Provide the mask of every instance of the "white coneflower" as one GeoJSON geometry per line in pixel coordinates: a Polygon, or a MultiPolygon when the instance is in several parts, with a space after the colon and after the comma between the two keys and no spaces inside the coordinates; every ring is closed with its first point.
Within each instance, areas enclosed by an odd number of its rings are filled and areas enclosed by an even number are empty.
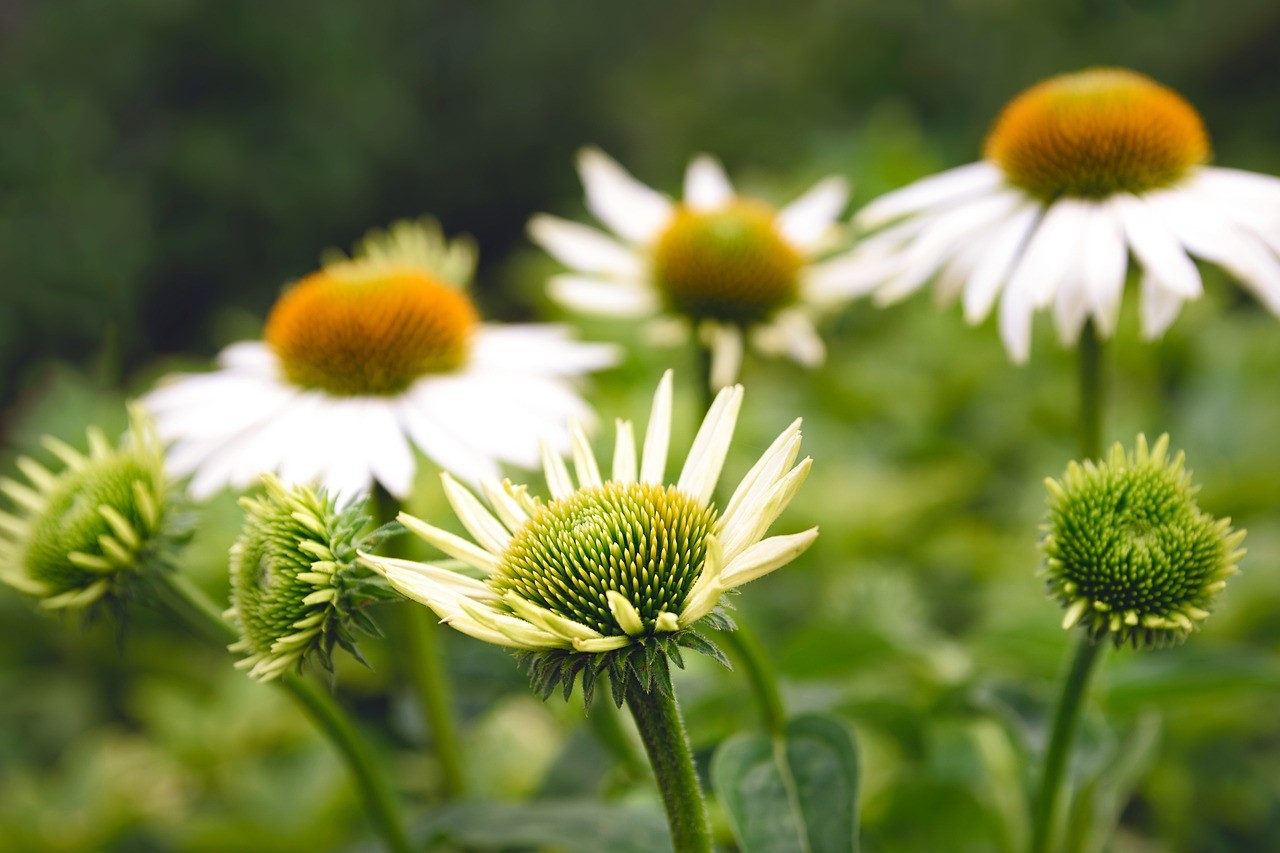
{"type": "Polygon", "coordinates": [[[1280,178],[1206,165],[1211,146],[1200,116],[1182,96],[1138,73],[1121,69],[1098,68],[1051,78],[1023,92],[1007,105],[989,133],[983,161],[934,175],[871,202],[855,217],[855,224],[875,232],[855,252],[826,266],[820,273],[827,285],[850,296],[873,292],[884,304],[907,296],[932,279],[943,303],[960,297],[969,323],[982,322],[999,300],[999,333],[1015,363],[1029,358],[1033,312],[1051,306],[1061,342],[1072,345],[1090,317],[1100,335],[1109,337],[1116,325],[1131,252],[1141,270],[1141,323],[1144,337],[1159,338],[1176,317],[1183,302],[1201,295],[1201,277],[1189,254],[1221,266],[1245,284],[1270,311],[1280,314],[1280,178]]]}
{"type": "Polygon", "coordinates": [[[676,202],[637,181],[613,160],[594,148],[580,153],[578,163],[589,209],[616,237],[587,226],[546,215],[535,216],[528,228],[533,239],[575,273],[557,276],[548,283],[551,295],[565,305],[584,312],[627,317],[657,318],[653,329],[666,329],[672,317],[693,328],[712,352],[711,384],[718,388],[736,381],[742,355],[744,336],[755,349],[770,355],[785,355],[808,367],[821,363],[826,350],[813,325],[813,316],[829,296],[810,274],[814,258],[830,246],[835,221],[846,205],[848,190],[843,178],[828,177],[780,211],[757,199],[738,195],[717,160],[705,155],[695,158],[687,168],[683,200],[676,202]]]}
{"type": "Polygon", "coordinates": [[[88,429],[89,451],[85,455],[59,440],[46,436],[44,444],[66,467],[56,474],[32,459],[23,456],[17,463],[32,485],[0,477],[0,490],[14,502],[14,512],[0,512],[0,580],[40,599],[45,608],[75,610],[128,597],[134,584],[151,572],[172,570],[171,560],[190,530],[187,515],[175,507],[173,492],[164,472],[162,445],[146,415],[137,407],[130,409],[130,430],[117,448],[95,426],[88,429]]]}
{"type": "Polygon", "coordinates": [[[287,483],[317,482],[344,499],[368,489],[375,481],[401,499],[408,493],[415,472],[414,445],[442,467],[470,481],[497,476],[499,461],[534,468],[539,458],[538,437],[545,433],[566,447],[565,419],[590,419],[591,411],[572,386],[573,378],[615,362],[613,347],[571,341],[563,328],[546,325],[496,325],[482,322],[465,288],[474,268],[474,250],[464,242],[447,243],[434,223],[402,222],[367,236],[350,259],[337,256],[284,292],[269,315],[262,341],[236,343],[222,352],[218,371],[172,378],[144,398],[164,439],[172,441],[168,463],[176,474],[192,473],[191,493],[202,498],[227,485],[246,488],[263,472],[275,472],[287,483]]]}
{"type": "Polygon", "coordinates": [[[679,645],[712,652],[714,648],[690,629],[717,607],[723,594],[779,568],[807,549],[818,530],[763,538],[808,474],[810,459],[795,463],[801,439],[798,420],[784,431],[748,473],[722,510],[710,502],[732,437],[742,398],[741,385],[724,389],[714,401],[674,484],[665,478],[672,409],[672,379],[669,371],[658,386],[639,461],[631,422],[619,421],[611,468],[603,474],[580,429],[574,431],[572,455],[576,486],[564,461],[548,449],[543,462],[552,497],[547,503],[531,496],[523,485],[485,483],[482,490],[492,509],[445,474],[446,494],[474,543],[402,513],[400,520],[411,530],[466,566],[462,568],[364,555],[403,594],[432,608],[449,625],[480,640],[543,655],[534,662],[535,686],[545,694],[559,685],[568,691],[580,672],[587,687],[607,668],[619,705],[628,673],[662,679],[668,654],[678,661],[679,645]]]}

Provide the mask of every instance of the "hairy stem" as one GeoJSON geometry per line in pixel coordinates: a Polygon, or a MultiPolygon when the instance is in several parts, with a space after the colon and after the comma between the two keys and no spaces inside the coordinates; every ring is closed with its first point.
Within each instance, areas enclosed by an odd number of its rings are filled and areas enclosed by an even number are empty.
{"type": "Polygon", "coordinates": [[[696,774],[688,741],[674,696],[656,689],[646,692],[632,680],[626,689],[626,702],[634,718],[659,787],[671,832],[675,853],[709,853],[712,849],[710,828],[705,804],[696,774]]]}

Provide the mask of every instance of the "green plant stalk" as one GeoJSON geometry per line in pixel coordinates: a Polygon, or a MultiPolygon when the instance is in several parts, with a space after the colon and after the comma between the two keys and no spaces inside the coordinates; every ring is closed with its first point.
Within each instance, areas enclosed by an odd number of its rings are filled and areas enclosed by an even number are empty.
{"type": "Polygon", "coordinates": [[[1103,351],[1103,346],[1092,320],[1088,320],[1083,328],[1079,344],[1079,397],[1080,419],[1080,451],[1082,460],[1099,458],[1101,451],[1102,400],[1105,390],[1101,366],[1103,351]]]}
{"type": "MultiPolygon", "coordinates": [[[[763,646],[743,622],[738,622],[736,631],[719,633],[734,662],[744,670],[763,721],[770,734],[780,737],[785,727],[786,713],[775,670],[763,646]]],[[[709,410],[714,399],[710,383],[712,355],[709,348],[697,342],[696,349],[698,371],[695,379],[700,382],[700,397],[702,404],[699,419],[709,410]]]]}
{"type": "MultiPolygon", "coordinates": [[[[467,794],[467,784],[452,696],[451,684],[441,647],[439,627],[431,610],[415,602],[403,609],[410,670],[422,712],[432,734],[446,798],[457,798],[467,794]]],[[[379,486],[371,498],[378,525],[396,520],[400,510],[399,502],[379,486]]],[[[389,556],[405,556],[397,552],[394,539],[384,544],[381,550],[389,556]]]]}
{"type": "MultiPolygon", "coordinates": [[[[390,851],[406,853],[412,849],[390,785],[366,744],[345,714],[329,696],[306,679],[287,673],[277,682],[340,753],[364,801],[367,813],[390,851]]],[[[214,639],[226,643],[239,639],[238,633],[213,602],[185,578],[173,572],[157,573],[157,591],[164,602],[197,629],[214,639]]]]}
{"type": "Polygon", "coordinates": [[[632,679],[626,688],[626,703],[634,718],[659,787],[671,832],[675,853],[710,853],[712,847],[710,827],[705,803],[697,778],[687,737],[673,692],[667,695],[657,688],[646,692],[632,679]]]}
{"type": "Polygon", "coordinates": [[[1080,638],[1054,716],[1049,744],[1044,758],[1041,782],[1034,808],[1030,853],[1050,853],[1064,773],[1071,751],[1083,702],[1091,676],[1105,649],[1105,642],[1092,642],[1086,632],[1080,632],[1080,638]]]}

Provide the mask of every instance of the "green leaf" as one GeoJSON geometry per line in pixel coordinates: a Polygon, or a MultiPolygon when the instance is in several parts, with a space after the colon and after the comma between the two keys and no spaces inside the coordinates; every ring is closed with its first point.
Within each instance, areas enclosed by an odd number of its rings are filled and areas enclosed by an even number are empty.
{"type": "Polygon", "coordinates": [[[837,718],[807,714],[789,722],[781,739],[762,734],[742,734],[726,740],[714,756],[711,769],[713,788],[729,816],[742,853],[850,853],[858,849],[857,797],[859,777],[856,745],[851,731],[837,718]]]}

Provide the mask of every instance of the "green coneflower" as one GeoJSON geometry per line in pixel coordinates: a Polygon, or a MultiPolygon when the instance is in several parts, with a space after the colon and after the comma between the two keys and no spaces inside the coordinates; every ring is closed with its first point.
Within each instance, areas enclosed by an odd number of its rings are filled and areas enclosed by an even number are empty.
{"type": "Polygon", "coordinates": [[[1246,532],[1230,528],[1230,519],[1216,519],[1200,509],[1194,499],[1195,492],[1181,452],[1170,460],[1168,435],[1162,435],[1151,448],[1140,434],[1132,454],[1117,443],[1101,464],[1071,462],[1062,480],[1047,479],[1051,505],[1044,542],[1048,591],[1065,606],[1064,629],[1082,624],[1095,641],[1110,637],[1117,646],[1154,647],[1184,640],[1210,613],[1214,596],[1222,590],[1244,552],[1238,548],[1246,532]]]}
{"type": "Polygon", "coordinates": [[[138,407],[130,407],[130,428],[118,446],[113,446],[97,426],[87,429],[89,449],[87,455],[54,437],[44,437],[43,444],[66,466],[57,474],[27,456],[17,461],[30,486],[8,478],[0,479],[0,489],[14,504],[14,512],[0,512],[0,580],[39,599],[43,607],[53,610],[80,610],[129,597],[134,583],[151,572],[171,569],[169,558],[190,530],[185,515],[176,509],[164,468],[162,446],[149,419],[138,407]]]}
{"type": "Polygon", "coordinates": [[[274,475],[263,475],[267,494],[240,500],[246,512],[243,530],[230,555],[232,605],[226,615],[238,625],[242,638],[228,648],[246,655],[237,665],[255,678],[268,681],[312,659],[331,672],[333,647],[341,646],[363,661],[356,645],[355,630],[377,635],[377,628],[361,608],[375,600],[391,595],[378,577],[356,562],[358,547],[371,547],[377,539],[360,538],[368,520],[359,504],[341,509],[324,491],[303,487],[285,487],[274,475]]]}

